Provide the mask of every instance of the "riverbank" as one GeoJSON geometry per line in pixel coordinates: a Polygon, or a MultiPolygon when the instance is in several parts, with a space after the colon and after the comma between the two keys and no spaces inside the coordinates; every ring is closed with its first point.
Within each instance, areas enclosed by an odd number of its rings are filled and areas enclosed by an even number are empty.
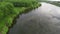
{"type": "MultiPolygon", "coordinates": [[[[9,26],[10,28],[13,23],[14,18],[18,17],[16,16],[26,12],[28,9],[28,11],[38,7],[41,5],[39,3],[35,4],[31,4],[34,6],[23,7],[25,6],[21,7],[19,5],[19,8],[17,4],[16,8],[14,4],[13,6],[13,3],[9,2],[0,2],[0,17],[1,15],[0,20],[0,34],[6,34],[7,31],[8,33],[9,28],[9,26]]],[[[28,4],[29,4],[29,3],[28,2],[28,4]]]]}
{"type": "Polygon", "coordinates": [[[19,15],[19,16],[16,20],[16,24],[14,24],[14,26],[10,29],[8,34],[60,34],[60,18],[59,20],[60,16],[59,17],[60,13],[60,10],[59,12],[60,8],[60,7],[55,6],[55,5],[44,2],[41,2],[42,6],[40,6],[40,7],[29,12],[25,14],[19,15]],[[56,33],[56,31],[57,31],[57,32],[56,33]]]}

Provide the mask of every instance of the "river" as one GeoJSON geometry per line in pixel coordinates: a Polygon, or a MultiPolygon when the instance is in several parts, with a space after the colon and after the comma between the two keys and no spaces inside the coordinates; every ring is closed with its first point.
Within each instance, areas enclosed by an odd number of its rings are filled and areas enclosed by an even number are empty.
{"type": "Polygon", "coordinates": [[[14,24],[12,28],[11,27],[8,33],[9,34],[60,34],[60,7],[58,7],[54,5],[48,3],[42,2],[41,4],[43,5],[38,8],[34,9],[27,13],[25,13],[21,15],[18,16],[20,17],[15,20],[17,20],[16,24],[14,24]]]}

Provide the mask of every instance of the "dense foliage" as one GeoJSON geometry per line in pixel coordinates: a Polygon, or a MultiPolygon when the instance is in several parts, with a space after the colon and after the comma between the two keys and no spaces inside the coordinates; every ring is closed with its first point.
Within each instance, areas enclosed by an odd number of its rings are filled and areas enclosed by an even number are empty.
{"type": "Polygon", "coordinates": [[[13,9],[14,7],[12,6],[14,5],[8,2],[0,2],[0,33],[2,31],[4,34],[5,33],[7,32],[3,32],[4,31],[7,31],[8,27],[7,29],[7,24],[11,23],[10,22],[8,23],[9,20],[7,18],[11,15],[15,13],[13,9]],[[2,29],[5,28],[4,30],[2,29]]]}
{"type": "Polygon", "coordinates": [[[14,18],[20,13],[26,12],[24,10],[30,9],[31,8],[35,8],[39,6],[41,4],[37,4],[39,3],[35,0],[0,0],[0,33],[2,34],[6,34],[7,30],[8,32],[8,27],[10,27],[14,18]],[[29,1],[29,2],[28,3],[28,1],[29,1]]]}

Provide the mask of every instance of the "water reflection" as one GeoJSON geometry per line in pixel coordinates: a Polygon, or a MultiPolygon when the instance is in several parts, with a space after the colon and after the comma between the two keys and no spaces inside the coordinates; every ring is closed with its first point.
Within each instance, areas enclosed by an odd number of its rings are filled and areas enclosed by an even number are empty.
{"type": "Polygon", "coordinates": [[[60,16],[60,7],[58,7],[48,3],[42,3],[41,2],[42,6],[36,9],[31,11],[31,12],[24,14],[20,15],[20,16],[17,20],[17,22],[14,26],[14,27],[10,29],[9,34],[60,34],[60,18],[59,20],[60,16]]]}

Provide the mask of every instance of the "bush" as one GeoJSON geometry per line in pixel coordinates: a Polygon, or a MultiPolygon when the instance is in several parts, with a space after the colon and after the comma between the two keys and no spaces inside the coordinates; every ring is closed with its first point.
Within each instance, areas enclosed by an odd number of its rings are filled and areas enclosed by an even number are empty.
{"type": "Polygon", "coordinates": [[[13,4],[11,3],[6,2],[2,2],[1,4],[0,2],[0,14],[1,12],[0,16],[4,17],[9,16],[15,13],[13,4]]]}
{"type": "Polygon", "coordinates": [[[6,24],[8,22],[6,18],[9,17],[11,17],[11,15],[17,13],[13,10],[14,8],[13,4],[12,4],[8,2],[0,2],[0,32],[2,29],[6,24]]]}
{"type": "Polygon", "coordinates": [[[5,1],[10,2],[16,7],[35,7],[33,5],[37,4],[39,3],[35,0],[7,0],[5,1]]]}

